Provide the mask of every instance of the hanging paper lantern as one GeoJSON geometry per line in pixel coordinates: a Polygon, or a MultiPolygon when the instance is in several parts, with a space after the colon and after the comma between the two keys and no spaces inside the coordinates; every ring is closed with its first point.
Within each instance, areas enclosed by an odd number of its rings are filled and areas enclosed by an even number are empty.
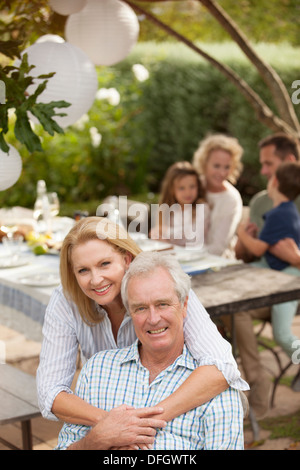
{"type": "Polygon", "coordinates": [[[65,34],[67,41],[81,48],[90,58],[95,65],[112,65],[124,59],[128,54],[137,41],[139,32],[139,23],[137,17],[132,8],[123,2],[118,0],[87,0],[86,6],[78,13],[69,16],[66,22],[65,30],[65,34]]]}
{"type": "Polygon", "coordinates": [[[0,150],[0,191],[6,190],[15,184],[19,178],[21,174],[22,168],[22,161],[20,156],[16,148],[9,144],[9,151],[10,152],[6,153],[0,150]]]}
{"type": "Polygon", "coordinates": [[[53,41],[53,42],[64,43],[65,41],[61,36],[53,34],[47,34],[38,38],[35,42],[35,43],[39,43],[53,41]]]}
{"type": "MultiPolygon", "coordinates": [[[[34,44],[22,52],[28,54],[28,63],[35,66],[30,72],[31,76],[35,77],[42,74],[47,74],[51,72],[55,72],[54,76],[50,78],[45,89],[42,94],[38,97],[37,102],[48,103],[46,102],[64,100],[72,105],[65,108],[57,108],[57,112],[62,112],[67,114],[63,117],[58,116],[54,118],[59,125],[64,128],[74,123],[84,114],[89,110],[94,101],[98,86],[97,74],[93,64],[84,52],[75,46],[66,42],[59,42],[51,40],[34,44]]],[[[27,88],[27,92],[32,95],[41,80],[35,80],[36,84],[32,85],[27,88]]],[[[36,118],[32,118],[33,122],[37,122],[36,118]]]]}
{"type": "Polygon", "coordinates": [[[86,0],[49,0],[49,4],[52,9],[52,10],[61,15],[67,16],[71,14],[79,12],[85,5],[86,4],[86,0]]]}

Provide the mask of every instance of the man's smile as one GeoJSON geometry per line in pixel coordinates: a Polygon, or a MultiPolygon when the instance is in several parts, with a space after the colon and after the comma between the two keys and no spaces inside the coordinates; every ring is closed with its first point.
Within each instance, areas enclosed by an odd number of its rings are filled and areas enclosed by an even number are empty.
{"type": "Polygon", "coordinates": [[[157,330],[148,330],[148,333],[151,334],[159,334],[167,330],[167,327],[162,328],[157,330]]]}

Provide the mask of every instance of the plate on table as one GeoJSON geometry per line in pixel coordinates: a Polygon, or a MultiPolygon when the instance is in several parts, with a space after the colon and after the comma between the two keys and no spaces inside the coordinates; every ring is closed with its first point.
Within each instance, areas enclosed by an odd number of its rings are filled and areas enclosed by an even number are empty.
{"type": "Polygon", "coordinates": [[[173,249],[173,245],[171,244],[156,240],[150,239],[141,239],[136,241],[136,242],[140,248],[144,251],[163,251],[173,249]]]}
{"type": "Polygon", "coordinates": [[[0,269],[9,268],[14,268],[23,266],[27,265],[29,261],[27,259],[17,258],[16,259],[12,258],[6,258],[2,257],[1,259],[0,257],[0,269]]]}
{"type": "Polygon", "coordinates": [[[60,284],[60,278],[58,274],[50,273],[43,273],[39,274],[36,274],[21,278],[19,280],[21,284],[33,287],[47,287],[54,286],[60,284]]]}
{"type": "Polygon", "coordinates": [[[188,262],[198,260],[203,258],[207,255],[207,251],[205,249],[201,248],[191,247],[181,248],[175,247],[175,253],[176,259],[180,262],[188,262]]]}

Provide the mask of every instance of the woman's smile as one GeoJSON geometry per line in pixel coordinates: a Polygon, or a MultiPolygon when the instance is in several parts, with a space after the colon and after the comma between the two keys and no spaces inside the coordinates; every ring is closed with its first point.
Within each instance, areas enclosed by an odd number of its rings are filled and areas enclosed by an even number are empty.
{"type": "Polygon", "coordinates": [[[113,284],[109,284],[101,288],[97,288],[97,290],[95,287],[94,291],[99,295],[105,295],[108,291],[112,285],[113,284]]]}
{"type": "Polygon", "coordinates": [[[103,240],[93,239],[74,247],[72,251],[72,260],[75,276],[79,286],[86,295],[100,305],[107,307],[112,307],[115,302],[119,303],[120,299],[120,292],[122,280],[126,270],[131,260],[131,256],[117,251],[114,247],[103,240]]]}

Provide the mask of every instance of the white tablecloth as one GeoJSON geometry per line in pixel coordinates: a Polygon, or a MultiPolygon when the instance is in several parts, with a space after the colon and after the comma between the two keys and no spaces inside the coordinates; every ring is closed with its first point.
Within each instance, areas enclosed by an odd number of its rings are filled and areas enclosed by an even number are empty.
{"type": "MultiPolygon", "coordinates": [[[[26,259],[27,263],[22,266],[10,268],[0,268],[0,323],[10,327],[17,327],[19,323],[25,323],[28,317],[29,323],[34,322],[38,323],[39,327],[43,324],[44,316],[46,308],[53,290],[59,283],[59,255],[44,255],[36,256],[26,249],[22,253],[22,259],[26,259]],[[21,283],[32,277],[34,283],[38,275],[45,278],[58,279],[58,283],[48,286],[33,286],[21,283]],[[14,318],[9,318],[11,314],[14,318]],[[21,316],[16,315],[20,312],[21,316]]],[[[0,246],[0,260],[5,259],[5,250],[3,246],[0,246]]],[[[26,334],[24,330],[24,325],[20,325],[19,331],[26,334]]]]}

